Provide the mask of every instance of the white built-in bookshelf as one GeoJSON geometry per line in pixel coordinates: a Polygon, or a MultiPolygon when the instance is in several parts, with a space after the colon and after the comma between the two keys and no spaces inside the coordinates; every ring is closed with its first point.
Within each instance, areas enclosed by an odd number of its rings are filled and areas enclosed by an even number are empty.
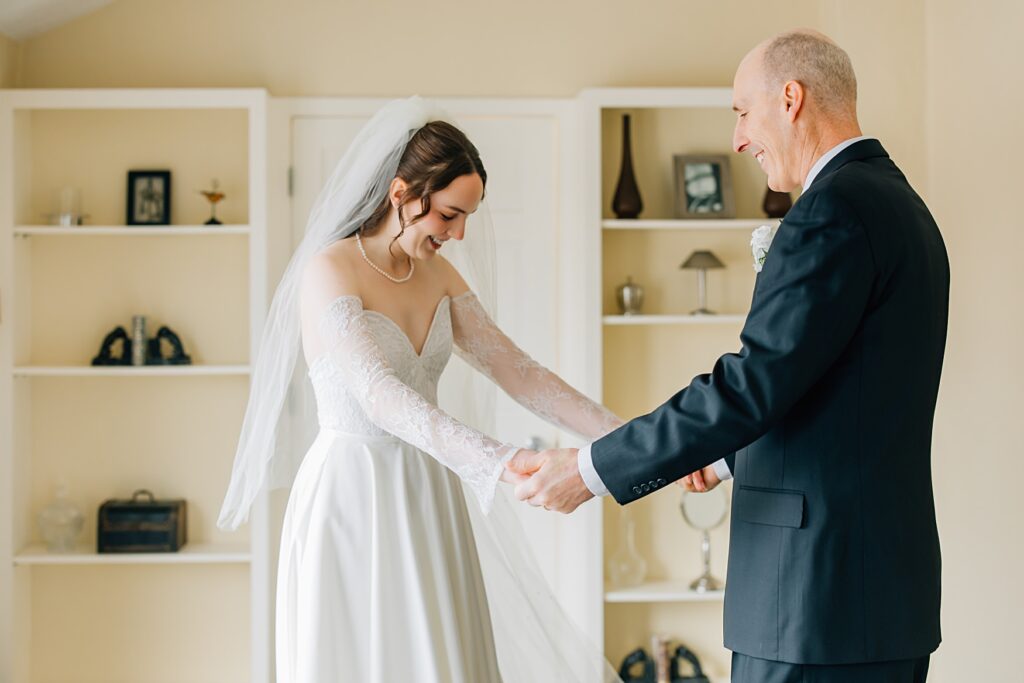
{"type": "Polygon", "coordinates": [[[212,680],[269,683],[272,646],[267,500],[260,496],[247,525],[235,532],[221,532],[215,525],[232,462],[267,302],[266,194],[267,94],[259,89],[0,90],[0,680],[21,683],[49,680],[104,681],[212,680]],[[136,488],[149,488],[160,498],[185,498],[188,505],[188,543],[179,553],[111,555],[95,552],[98,507],[108,498],[130,498],[136,488]],[[193,364],[173,366],[92,366],[104,334],[119,325],[129,329],[134,314],[147,315],[150,337],[163,324],[178,333],[193,364]],[[171,170],[171,226],[126,226],[125,195],[128,169],[171,170]],[[61,481],[70,486],[70,498],[85,514],[85,528],[75,552],[54,554],[45,549],[35,519],[61,481]],[[80,188],[86,225],[61,227],[45,224],[57,191],[65,185],[80,188]],[[204,225],[210,206],[198,192],[216,177],[227,196],[217,209],[223,225],[204,225]]]}
{"type": "MultiPolygon", "coordinates": [[[[778,223],[763,216],[760,206],[765,191],[764,177],[754,161],[730,153],[733,118],[729,88],[615,88],[588,90],[580,94],[584,153],[585,207],[588,310],[587,365],[604,403],[627,419],[651,411],[688,383],[694,375],[709,371],[718,355],[740,349],[738,337],[749,306],[755,276],[750,248],[751,231],[762,225],[778,223]],[[681,219],[674,217],[673,154],[729,154],[736,199],[736,218],[681,219]],[[621,164],[622,114],[631,114],[633,164],[645,208],[637,219],[617,219],[610,208],[621,164]],[[698,303],[695,273],[679,269],[687,255],[697,249],[711,249],[727,267],[708,273],[709,306],[717,315],[692,315],[698,303]],[[629,277],[646,289],[646,302],[640,314],[623,315],[616,305],[616,290],[629,277]]],[[[635,647],[649,647],[651,634],[662,634],[684,643],[700,655],[710,680],[729,680],[729,655],[722,645],[722,591],[697,595],[687,587],[700,573],[699,534],[685,525],[678,508],[681,490],[673,485],[630,506],[636,521],[637,547],[649,567],[643,584],[624,588],[609,585],[604,574],[606,561],[619,545],[622,509],[611,498],[586,510],[593,543],[585,585],[592,587],[597,636],[613,666],[635,647]]],[[[725,579],[728,522],[712,532],[712,573],[725,579]]]]}

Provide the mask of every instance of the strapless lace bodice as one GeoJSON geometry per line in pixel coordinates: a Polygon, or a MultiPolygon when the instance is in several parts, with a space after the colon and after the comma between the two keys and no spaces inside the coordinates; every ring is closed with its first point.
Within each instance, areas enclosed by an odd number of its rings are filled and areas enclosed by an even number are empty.
{"type": "MultiPolygon", "coordinates": [[[[388,360],[396,378],[436,406],[439,380],[450,358],[453,344],[449,297],[445,297],[438,304],[421,353],[417,354],[405,332],[387,316],[374,311],[364,311],[366,326],[382,356],[388,360]]],[[[345,376],[337,364],[330,362],[329,354],[323,354],[313,362],[309,372],[316,399],[318,420],[321,427],[359,435],[382,436],[390,434],[373,423],[362,408],[358,397],[346,383],[345,376]]]]}
{"type": "Polygon", "coordinates": [[[364,310],[360,298],[346,294],[331,302],[321,317],[318,329],[323,347],[330,349],[312,363],[309,373],[316,397],[320,426],[328,429],[368,436],[394,435],[430,455],[456,473],[476,493],[485,512],[489,509],[495,488],[508,459],[518,450],[514,445],[498,441],[458,421],[436,405],[439,380],[454,348],[472,366],[492,379],[519,403],[555,424],[594,439],[619,426],[622,421],[581,394],[534,361],[501,332],[470,291],[454,298],[444,297],[438,304],[422,350],[418,355],[404,332],[389,318],[379,312],[364,310]]]}

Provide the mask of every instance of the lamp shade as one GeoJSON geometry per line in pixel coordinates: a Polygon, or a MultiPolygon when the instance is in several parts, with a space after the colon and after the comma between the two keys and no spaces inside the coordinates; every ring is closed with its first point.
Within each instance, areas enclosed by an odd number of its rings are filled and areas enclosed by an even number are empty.
{"type": "Polygon", "coordinates": [[[704,250],[694,251],[680,266],[681,269],[718,269],[726,267],[711,251],[704,250]]]}

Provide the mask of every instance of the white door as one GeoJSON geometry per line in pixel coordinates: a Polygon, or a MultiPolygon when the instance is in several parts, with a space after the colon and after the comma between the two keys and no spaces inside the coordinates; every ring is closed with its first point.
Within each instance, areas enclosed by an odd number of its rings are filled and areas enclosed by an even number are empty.
{"type": "MultiPolygon", "coordinates": [[[[561,101],[528,105],[510,100],[441,102],[459,122],[479,150],[488,174],[486,194],[495,227],[498,269],[497,322],[504,331],[539,362],[557,371],[559,354],[558,323],[558,270],[560,233],[566,214],[566,198],[560,196],[565,165],[565,126],[571,125],[569,108],[561,101]]],[[[340,113],[312,116],[295,116],[292,120],[292,214],[293,248],[301,238],[312,202],[339,158],[375,107],[364,102],[339,103],[340,113]]],[[[516,508],[542,571],[568,611],[579,622],[587,618],[578,611],[588,596],[579,595],[578,566],[565,556],[574,543],[559,542],[559,531],[565,536],[573,526],[566,518],[516,503],[516,508]]],[[[499,392],[495,420],[497,438],[520,445],[559,445],[559,431],[532,415],[499,392]]],[[[445,405],[443,382],[440,406],[445,405]]],[[[510,496],[509,486],[500,487],[510,496]]]]}

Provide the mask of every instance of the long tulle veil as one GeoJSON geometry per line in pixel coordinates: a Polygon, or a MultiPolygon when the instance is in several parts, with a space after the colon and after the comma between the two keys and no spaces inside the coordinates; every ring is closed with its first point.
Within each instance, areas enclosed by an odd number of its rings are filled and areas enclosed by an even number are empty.
{"type": "MultiPolygon", "coordinates": [[[[290,392],[308,393],[300,351],[299,288],[303,271],[310,258],[322,248],[355,232],[369,217],[384,198],[408,141],[417,130],[433,119],[454,122],[428,100],[415,97],[388,103],[362,128],[337,165],[313,205],[303,239],[293,255],[272,300],[252,378],[251,390],[228,489],[217,524],[221,529],[234,529],[247,520],[250,507],[260,490],[290,486],[305,451],[293,434],[316,426],[311,401],[303,401],[297,426],[282,411],[290,392]]],[[[501,495],[488,515],[482,514],[473,496],[467,496],[485,584],[503,683],[570,682],[590,683],[620,680],[605,660],[560,608],[541,573],[510,503],[501,495]]],[[[494,238],[485,201],[468,223],[465,240],[446,248],[446,254],[493,316],[496,296],[494,238]]],[[[464,388],[454,393],[465,397],[465,406],[443,406],[487,432],[495,387],[454,357],[444,380],[464,388]]]]}

